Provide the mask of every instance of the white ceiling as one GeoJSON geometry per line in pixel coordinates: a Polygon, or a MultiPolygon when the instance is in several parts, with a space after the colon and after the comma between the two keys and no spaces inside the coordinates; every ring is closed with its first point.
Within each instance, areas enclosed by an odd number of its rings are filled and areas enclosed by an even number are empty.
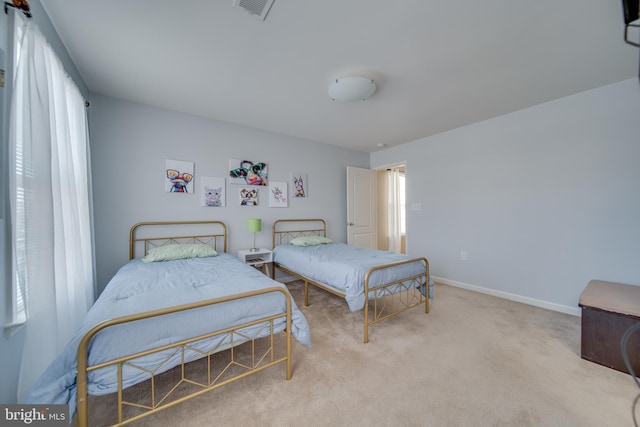
{"type": "Polygon", "coordinates": [[[528,1],[490,0],[276,0],[264,22],[232,6],[234,0],[188,0],[171,2],[166,0],[40,0],[91,92],[369,152],[381,149],[378,144],[393,146],[572,94],[638,76],[638,49],[624,43],[622,0],[550,0],[528,1]],[[366,101],[343,103],[331,100],[326,90],[334,79],[359,74],[376,80],[377,92],[366,101]]]}

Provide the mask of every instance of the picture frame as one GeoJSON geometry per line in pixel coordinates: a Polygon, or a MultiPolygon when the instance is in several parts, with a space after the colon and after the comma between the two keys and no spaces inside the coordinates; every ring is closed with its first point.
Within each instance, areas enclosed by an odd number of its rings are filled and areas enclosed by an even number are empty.
{"type": "Polygon", "coordinates": [[[193,182],[194,176],[194,162],[167,159],[165,159],[165,166],[164,187],[166,192],[185,194],[194,192],[194,186],[193,182]]]}
{"type": "Polygon", "coordinates": [[[201,195],[200,200],[203,207],[226,207],[226,197],[225,178],[211,177],[202,177],[198,180],[200,181],[201,195]]]}
{"type": "Polygon", "coordinates": [[[269,185],[269,207],[288,207],[288,187],[287,182],[281,181],[272,181],[269,185]]]}
{"type": "Polygon", "coordinates": [[[244,186],[239,188],[239,193],[238,191],[239,196],[240,206],[259,206],[258,197],[258,192],[257,188],[253,187],[248,187],[244,186]]]}
{"type": "Polygon", "coordinates": [[[268,186],[268,167],[267,163],[248,160],[234,159],[229,159],[229,182],[233,184],[268,186]]]}
{"type": "Polygon", "coordinates": [[[292,189],[292,193],[291,198],[304,198],[308,196],[307,174],[299,172],[291,172],[290,178],[292,189]]]}

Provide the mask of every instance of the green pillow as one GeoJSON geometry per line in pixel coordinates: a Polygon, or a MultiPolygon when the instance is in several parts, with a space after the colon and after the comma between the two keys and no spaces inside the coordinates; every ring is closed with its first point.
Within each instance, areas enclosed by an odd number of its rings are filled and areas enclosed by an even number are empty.
{"type": "Polygon", "coordinates": [[[290,244],[298,246],[313,246],[323,244],[331,243],[332,241],[326,237],[318,236],[301,236],[293,239],[289,241],[290,244]]]}
{"type": "Polygon", "coordinates": [[[209,257],[216,256],[217,252],[210,246],[203,244],[172,244],[170,245],[161,246],[151,249],[141,260],[146,263],[150,262],[163,261],[191,258],[209,257]]]}

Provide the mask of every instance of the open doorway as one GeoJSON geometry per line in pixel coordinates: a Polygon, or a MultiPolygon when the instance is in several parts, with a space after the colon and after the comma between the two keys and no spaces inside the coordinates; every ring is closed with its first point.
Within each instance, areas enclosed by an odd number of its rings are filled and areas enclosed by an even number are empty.
{"type": "Polygon", "coordinates": [[[406,235],[405,182],[406,166],[403,164],[398,164],[381,169],[376,171],[377,205],[377,249],[386,250],[399,253],[406,254],[406,235]]]}

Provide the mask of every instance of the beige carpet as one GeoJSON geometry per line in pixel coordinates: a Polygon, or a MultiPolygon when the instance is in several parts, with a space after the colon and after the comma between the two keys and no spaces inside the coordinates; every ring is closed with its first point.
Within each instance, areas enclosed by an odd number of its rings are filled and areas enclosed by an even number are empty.
{"type": "MultiPolygon", "coordinates": [[[[426,315],[417,307],[370,329],[370,344],[362,343],[362,313],[350,313],[344,300],[312,288],[309,307],[303,307],[302,282],[291,282],[289,287],[297,303],[311,324],[313,347],[309,349],[293,341],[293,378],[286,382],[283,364],[243,379],[134,424],[140,426],[362,426],[634,426],[632,404],[639,391],[629,375],[580,359],[580,319],[575,317],[444,285],[437,284],[430,314],[426,315]]],[[[104,400],[94,406],[94,425],[109,405],[104,400]]]]}

